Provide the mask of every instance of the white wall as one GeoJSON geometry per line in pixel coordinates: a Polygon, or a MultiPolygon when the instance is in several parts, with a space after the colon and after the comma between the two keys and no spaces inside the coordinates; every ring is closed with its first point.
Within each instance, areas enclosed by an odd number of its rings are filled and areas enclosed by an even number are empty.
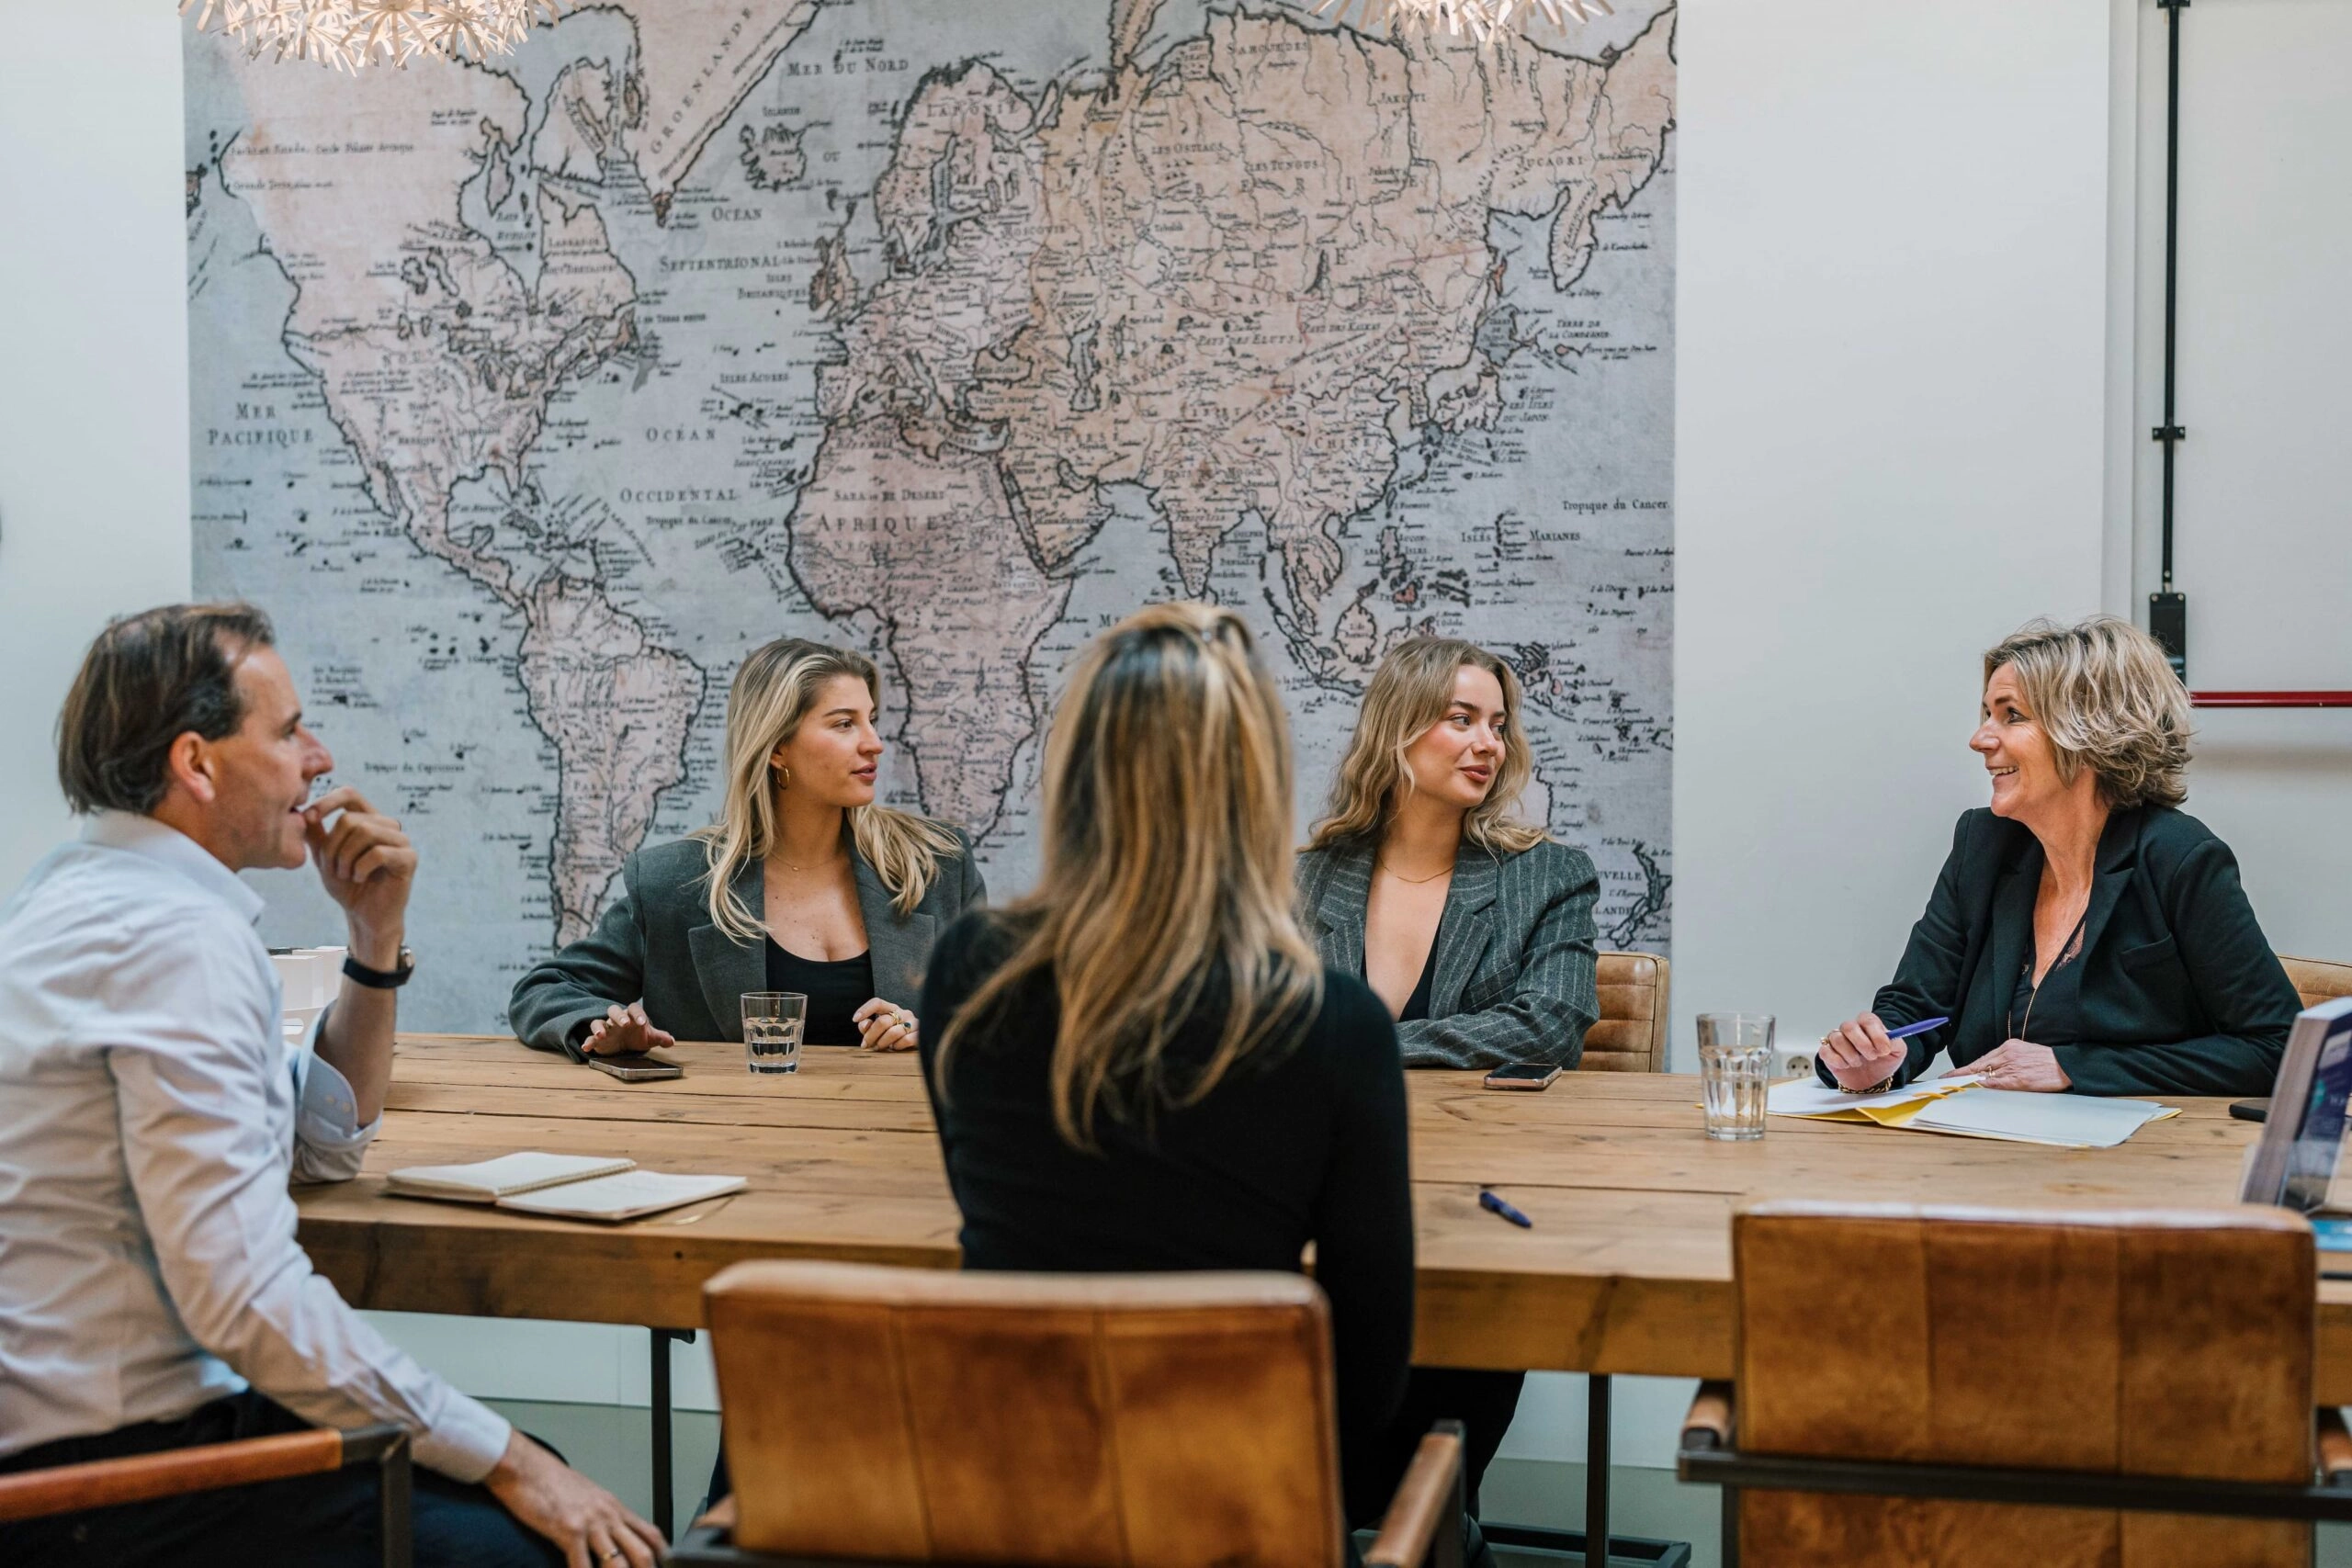
{"type": "Polygon", "coordinates": [[[13,739],[0,752],[0,887],[8,886],[64,832],[69,819],[57,788],[51,737],[59,702],[84,648],[110,615],[186,597],[189,589],[187,391],[179,30],[171,6],[144,0],[77,0],[73,6],[11,6],[8,47],[0,53],[0,732],[13,739]]]}

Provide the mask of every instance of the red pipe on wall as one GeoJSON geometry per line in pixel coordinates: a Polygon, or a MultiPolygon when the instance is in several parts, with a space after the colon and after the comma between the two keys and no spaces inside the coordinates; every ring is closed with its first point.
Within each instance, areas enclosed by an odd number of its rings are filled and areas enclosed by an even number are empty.
{"type": "Polygon", "coordinates": [[[2352,691],[2206,691],[2190,693],[2192,705],[2200,707],[2263,708],[2352,708],[2352,691]]]}

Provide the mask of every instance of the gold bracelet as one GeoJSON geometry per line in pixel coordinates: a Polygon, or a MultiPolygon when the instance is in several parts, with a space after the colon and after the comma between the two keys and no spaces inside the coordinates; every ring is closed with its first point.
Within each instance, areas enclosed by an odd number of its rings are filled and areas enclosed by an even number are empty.
{"type": "MultiPolygon", "coordinates": [[[[1839,1092],[1855,1095],[1867,1095],[1883,1092],[1894,1087],[1894,1081],[1901,1068],[1893,1068],[1886,1077],[1874,1085],[1864,1089],[1850,1089],[1836,1078],[1833,1072],[1833,1079],[1839,1092]]],[[[1819,1043],[1826,1046],[1831,1042],[1833,1034],[1824,1034],[1819,1043]]]]}

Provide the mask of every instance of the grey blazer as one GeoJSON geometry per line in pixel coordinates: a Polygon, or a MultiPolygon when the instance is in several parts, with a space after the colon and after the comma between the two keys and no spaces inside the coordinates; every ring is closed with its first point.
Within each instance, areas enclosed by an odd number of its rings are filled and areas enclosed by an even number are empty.
{"type": "MultiPolygon", "coordinates": [[[[1582,851],[1548,841],[1501,859],[1467,841],[1461,848],[1438,931],[1429,1019],[1396,1026],[1407,1067],[1482,1068],[1515,1063],[1552,1062],[1571,1069],[1579,1062],[1586,1032],[1597,1019],[1595,906],[1599,888],[1595,865],[1582,851]]],[[[1325,963],[1350,975],[1363,975],[1366,913],[1376,845],[1368,840],[1301,852],[1295,866],[1301,909],[1325,963]]]]}
{"type": "MultiPolygon", "coordinates": [[[[508,1018],[517,1036],[532,1047],[582,1056],[570,1037],[580,1021],[604,1015],[611,1005],[641,999],[651,1022],[681,1039],[741,1040],[740,996],[766,988],[764,948],[735,941],[712,923],[706,902],[707,861],[703,842],[690,838],[639,851],[622,867],[623,891],[607,906],[594,931],[526,973],[514,988],[508,1018]]],[[[874,868],[852,847],[854,873],[878,995],[910,1008],[920,997],[933,940],[967,907],[985,901],[985,886],[967,840],[958,832],[960,854],[941,865],[916,908],[901,919],[874,868]]],[[[763,867],[756,860],[739,872],[732,889],[756,919],[763,912],[763,867]]]]}

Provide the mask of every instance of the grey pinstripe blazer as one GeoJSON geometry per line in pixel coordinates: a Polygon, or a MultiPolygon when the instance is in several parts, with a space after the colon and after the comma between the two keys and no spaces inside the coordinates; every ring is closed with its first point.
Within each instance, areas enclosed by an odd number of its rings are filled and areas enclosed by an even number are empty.
{"type": "MultiPolygon", "coordinates": [[[[1573,1069],[1580,1059],[1585,1033],[1597,1019],[1595,906],[1599,890],[1596,869],[1583,851],[1547,841],[1503,859],[1465,841],[1460,851],[1439,929],[1429,1019],[1397,1025],[1406,1066],[1481,1068],[1513,1063],[1545,1061],[1573,1069]]],[[[1300,853],[1295,874],[1302,914],[1326,964],[1353,976],[1363,974],[1366,911],[1376,846],[1367,841],[1300,853]]]]}

